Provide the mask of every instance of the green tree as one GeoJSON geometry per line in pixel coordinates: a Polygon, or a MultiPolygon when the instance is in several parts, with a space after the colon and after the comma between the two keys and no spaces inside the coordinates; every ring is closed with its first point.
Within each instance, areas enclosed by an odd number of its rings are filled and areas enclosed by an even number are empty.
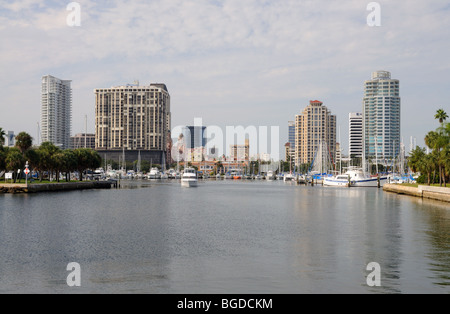
{"type": "Polygon", "coordinates": [[[426,157],[426,152],[425,148],[421,148],[417,146],[411,153],[411,155],[409,158],[409,165],[413,172],[420,172],[421,170],[422,165],[424,161],[425,155],[426,157]]]}
{"type": "Polygon", "coordinates": [[[0,172],[4,170],[6,170],[6,161],[7,149],[0,146],[0,172]]]}
{"type": "Polygon", "coordinates": [[[13,171],[14,175],[13,178],[15,184],[17,181],[18,175],[17,170],[20,170],[24,168],[25,164],[25,160],[22,154],[19,149],[15,148],[11,148],[13,149],[9,149],[9,150],[6,157],[6,169],[10,171],[13,171]]]}
{"type": "Polygon", "coordinates": [[[64,157],[64,161],[62,171],[65,172],[66,180],[68,183],[71,179],[70,176],[71,172],[76,171],[77,169],[77,157],[73,150],[64,150],[63,153],[64,157]]]}
{"type": "Polygon", "coordinates": [[[38,150],[39,158],[38,168],[40,171],[40,181],[42,181],[43,180],[44,172],[48,171],[50,177],[50,173],[52,173],[55,168],[53,162],[52,156],[57,153],[60,149],[53,144],[49,142],[45,142],[43,143],[42,143],[38,150]]]}
{"type": "Polygon", "coordinates": [[[26,151],[30,149],[32,146],[33,139],[32,138],[29,134],[25,132],[22,132],[18,134],[15,139],[16,143],[15,146],[20,149],[20,150],[23,156],[24,155],[26,151]]]}
{"type": "Polygon", "coordinates": [[[5,144],[5,140],[6,132],[2,129],[4,128],[0,128],[0,147],[4,145],[5,144]]]}
{"type": "Polygon", "coordinates": [[[101,166],[101,162],[102,160],[100,155],[95,151],[91,149],[80,148],[80,149],[73,150],[77,159],[77,169],[80,175],[80,181],[83,181],[83,172],[89,169],[93,170],[101,166]]]}

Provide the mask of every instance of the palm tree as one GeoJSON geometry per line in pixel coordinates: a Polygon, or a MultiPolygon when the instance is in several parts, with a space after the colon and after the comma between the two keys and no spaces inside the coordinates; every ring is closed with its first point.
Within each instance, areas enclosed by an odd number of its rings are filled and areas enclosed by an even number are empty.
{"type": "Polygon", "coordinates": [[[16,183],[18,175],[17,174],[17,170],[19,169],[23,169],[23,168],[25,164],[25,160],[23,156],[20,151],[16,148],[13,148],[8,151],[8,153],[6,157],[6,166],[7,170],[15,172],[14,173],[14,183],[16,183]]]}
{"type": "Polygon", "coordinates": [[[0,146],[2,146],[5,144],[5,140],[6,132],[2,129],[4,128],[0,128],[0,146]]]}
{"type": "Polygon", "coordinates": [[[19,148],[22,154],[24,155],[26,151],[30,149],[32,146],[33,139],[32,138],[29,134],[25,132],[20,132],[16,137],[16,144],[15,146],[19,148]]]}
{"type": "Polygon", "coordinates": [[[438,110],[437,111],[437,112],[435,116],[435,119],[439,120],[439,121],[442,126],[445,120],[446,122],[446,120],[449,116],[447,114],[444,110],[445,109],[440,109],[438,110]]]}

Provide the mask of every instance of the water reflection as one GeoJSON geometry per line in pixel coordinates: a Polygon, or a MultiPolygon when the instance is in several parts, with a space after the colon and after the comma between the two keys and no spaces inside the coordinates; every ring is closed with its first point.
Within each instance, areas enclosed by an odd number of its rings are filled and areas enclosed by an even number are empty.
{"type": "Polygon", "coordinates": [[[445,205],[387,193],[377,189],[351,189],[295,186],[281,182],[245,182],[212,181],[201,183],[198,189],[181,189],[179,182],[127,182],[122,189],[111,190],[0,196],[0,292],[59,293],[72,293],[65,283],[67,272],[65,268],[70,261],[82,264],[82,293],[362,293],[449,293],[450,251],[450,212],[445,205]],[[366,266],[371,262],[378,262],[382,269],[382,287],[368,288],[366,266]]]}

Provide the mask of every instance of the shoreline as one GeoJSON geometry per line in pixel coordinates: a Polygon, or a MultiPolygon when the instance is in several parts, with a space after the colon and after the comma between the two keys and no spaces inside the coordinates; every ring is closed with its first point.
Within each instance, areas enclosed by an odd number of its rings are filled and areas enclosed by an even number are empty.
{"type": "Polygon", "coordinates": [[[112,182],[104,181],[92,181],[88,182],[82,182],[60,183],[38,184],[0,184],[0,194],[26,194],[30,193],[53,192],[58,192],[79,190],[96,189],[111,189],[113,184],[112,182]]]}
{"type": "Polygon", "coordinates": [[[382,189],[386,192],[395,193],[401,195],[405,195],[412,196],[424,199],[428,199],[440,201],[445,202],[450,202],[450,188],[439,187],[419,185],[419,187],[413,187],[398,185],[391,184],[386,184],[382,189]]]}

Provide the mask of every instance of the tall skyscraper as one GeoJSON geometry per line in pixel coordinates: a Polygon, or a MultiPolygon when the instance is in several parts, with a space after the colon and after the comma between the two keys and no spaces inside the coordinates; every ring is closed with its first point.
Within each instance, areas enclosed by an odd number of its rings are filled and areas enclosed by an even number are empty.
{"type": "Polygon", "coordinates": [[[126,161],[136,161],[140,152],[141,158],[162,164],[167,152],[169,133],[171,125],[170,96],[167,87],[163,84],[150,84],[150,86],[141,86],[137,83],[128,85],[94,90],[96,99],[96,129],[95,146],[101,155],[106,155],[107,159],[117,160],[125,153],[126,161]]]}
{"type": "Polygon", "coordinates": [[[295,133],[296,137],[295,144],[295,163],[298,167],[302,164],[311,163],[314,159],[320,144],[326,145],[331,162],[335,163],[336,159],[336,116],[332,114],[322,102],[316,100],[310,102],[310,105],[303,110],[302,114],[296,116],[296,124],[295,133]]]}
{"type": "Polygon", "coordinates": [[[365,93],[363,101],[363,132],[364,138],[363,142],[364,146],[365,158],[373,158],[378,157],[379,160],[395,158],[399,154],[400,150],[401,137],[400,133],[401,113],[401,101],[399,87],[399,80],[391,79],[391,73],[386,71],[379,71],[372,73],[372,79],[365,82],[365,93]]]}
{"type": "Polygon", "coordinates": [[[291,158],[294,156],[295,152],[295,122],[293,121],[289,121],[288,124],[288,133],[289,137],[290,149],[291,158]]]}
{"type": "Polygon", "coordinates": [[[350,113],[349,116],[349,154],[350,158],[361,158],[363,154],[363,113],[350,113]]]}
{"type": "Polygon", "coordinates": [[[43,77],[42,77],[41,100],[41,142],[50,142],[63,149],[69,148],[70,144],[71,129],[72,109],[72,95],[71,80],[62,80],[52,76],[48,75],[43,77]]]}

